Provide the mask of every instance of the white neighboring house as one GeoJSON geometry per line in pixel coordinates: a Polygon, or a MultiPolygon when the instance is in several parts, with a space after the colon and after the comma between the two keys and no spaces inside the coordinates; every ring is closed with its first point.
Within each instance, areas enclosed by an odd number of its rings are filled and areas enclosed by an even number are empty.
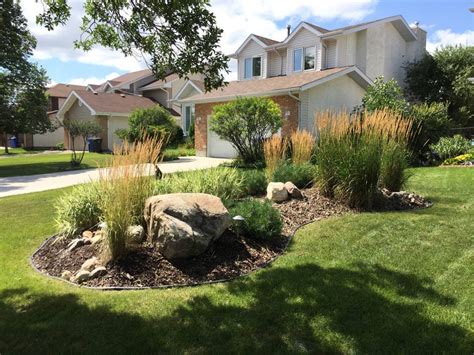
{"type": "Polygon", "coordinates": [[[230,143],[222,140],[209,130],[208,121],[214,105],[245,96],[263,96],[270,97],[281,106],[284,122],[281,135],[287,135],[298,128],[313,131],[315,113],[319,111],[348,109],[352,110],[354,106],[359,105],[367,87],[376,77],[381,76],[388,80],[394,78],[403,86],[405,77],[404,64],[422,57],[426,52],[426,32],[418,27],[410,27],[402,16],[394,16],[378,20],[331,30],[302,21],[282,42],[252,34],[246,39],[231,57],[237,60],[237,81],[233,81],[223,88],[205,93],[190,80],[176,96],[174,100],[184,108],[181,114],[183,120],[187,119],[187,109],[190,113],[190,117],[195,117],[195,138],[197,154],[202,156],[225,157],[236,157],[236,152],[230,143]]]}

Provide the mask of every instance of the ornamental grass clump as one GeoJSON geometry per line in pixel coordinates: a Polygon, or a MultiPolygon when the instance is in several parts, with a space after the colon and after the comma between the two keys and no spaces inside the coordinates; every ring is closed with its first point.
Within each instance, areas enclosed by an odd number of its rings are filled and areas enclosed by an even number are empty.
{"type": "Polygon", "coordinates": [[[352,117],[347,112],[324,112],[317,115],[316,124],[320,138],[317,145],[316,154],[318,165],[317,183],[323,194],[344,201],[351,207],[371,209],[380,188],[387,188],[392,191],[399,191],[407,179],[406,171],[407,163],[407,146],[416,136],[417,130],[411,119],[405,118],[401,114],[386,110],[376,111],[370,113],[366,112],[362,116],[352,117]]]}
{"type": "Polygon", "coordinates": [[[282,163],[285,159],[285,155],[287,146],[287,140],[278,135],[274,135],[269,139],[264,142],[264,155],[265,161],[267,178],[270,182],[278,165],[282,163]]]}
{"type": "Polygon", "coordinates": [[[164,141],[163,137],[144,135],[143,139],[134,143],[124,142],[122,146],[114,146],[114,154],[107,168],[101,169],[99,183],[100,194],[99,205],[102,212],[102,218],[106,225],[106,257],[113,259],[118,259],[126,254],[127,242],[127,229],[130,225],[142,223],[144,201],[152,195],[154,184],[154,169],[160,157],[164,141]]]}
{"type": "Polygon", "coordinates": [[[313,153],[315,141],[314,136],[310,133],[305,130],[303,131],[296,131],[292,133],[290,137],[291,149],[291,158],[293,163],[298,165],[303,164],[310,162],[313,153]]]}

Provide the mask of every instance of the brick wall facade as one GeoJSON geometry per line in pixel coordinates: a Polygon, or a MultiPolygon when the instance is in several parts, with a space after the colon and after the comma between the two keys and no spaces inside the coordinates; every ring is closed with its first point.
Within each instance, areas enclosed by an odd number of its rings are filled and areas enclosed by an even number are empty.
{"type": "MultiPolygon", "coordinates": [[[[196,154],[199,156],[207,156],[207,118],[212,114],[212,110],[215,105],[223,104],[226,102],[219,102],[215,103],[207,103],[195,104],[195,142],[196,154]]],[[[279,105],[282,113],[283,123],[282,132],[282,136],[287,136],[298,129],[299,105],[297,100],[287,95],[281,96],[274,96],[270,98],[279,105]]]]}

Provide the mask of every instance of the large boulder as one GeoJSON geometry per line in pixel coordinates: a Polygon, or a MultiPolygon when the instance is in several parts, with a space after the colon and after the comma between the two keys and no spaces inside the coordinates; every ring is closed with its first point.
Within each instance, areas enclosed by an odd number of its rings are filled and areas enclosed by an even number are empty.
{"type": "Polygon", "coordinates": [[[288,198],[288,192],[286,188],[285,189],[285,184],[280,182],[270,182],[267,187],[267,193],[266,198],[274,202],[282,202],[287,200],[288,198]]]}
{"type": "Polygon", "coordinates": [[[150,197],[146,201],[144,215],[147,226],[147,233],[150,240],[167,259],[185,258],[202,254],[212,242],[220,238],[224,231],[231,226],[232,220],[226,208],[218,197],[200,193],[177,193],[150,197]]]}

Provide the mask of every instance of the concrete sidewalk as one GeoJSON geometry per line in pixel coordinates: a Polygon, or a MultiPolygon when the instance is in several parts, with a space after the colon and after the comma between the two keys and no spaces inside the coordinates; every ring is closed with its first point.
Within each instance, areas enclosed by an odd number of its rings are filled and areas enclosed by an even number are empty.
{"type": "MultiPolygon", "coordinates": [[[[42,191],[62,188],[83,183],[87,183],[99,179],[99,169],[85,169],[74,171],[46,174],[0,178],[0,198],[3,197],[42,191]]],[[[178,160],[167,162],[159,163],[160,170],[165,174],[177,172],[210,168],[215,167],[222,163],[232,161],[227,159],[200,157],[183,157],[178,160]]]]}

